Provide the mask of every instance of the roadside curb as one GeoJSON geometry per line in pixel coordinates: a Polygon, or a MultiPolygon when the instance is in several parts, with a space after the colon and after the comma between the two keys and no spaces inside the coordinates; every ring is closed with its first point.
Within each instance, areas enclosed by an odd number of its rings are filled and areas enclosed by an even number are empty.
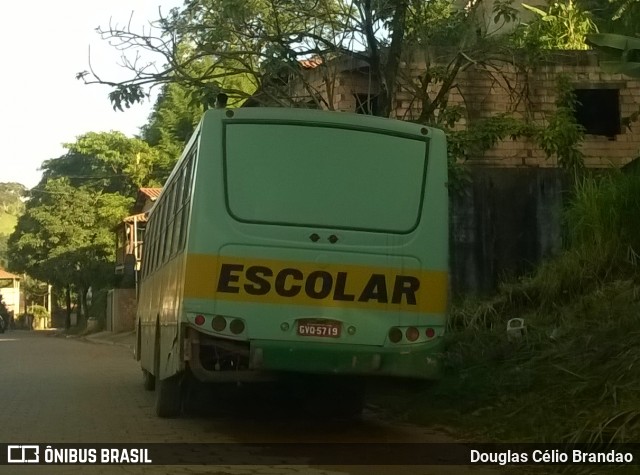
{"type": "Polygon", "coordinates": [[[127,348],[132,351],[134,350],[134,344],[135,332],[118,333],[114,334],[110,332],[99,332],[99,333],[82,336],[79,337],[83,340],[94,343],[103,344],[127,348]]]}

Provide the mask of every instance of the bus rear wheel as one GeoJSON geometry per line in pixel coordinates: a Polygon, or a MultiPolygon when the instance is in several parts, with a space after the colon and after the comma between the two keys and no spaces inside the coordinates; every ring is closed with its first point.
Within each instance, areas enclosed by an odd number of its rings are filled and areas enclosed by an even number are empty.
{"type": "Polygon", "coordinates": [[[178,416],[181,412],[182,408],[182,401],[181,384],[182,374],[177,374],[162,380],[157,380],[155,386],[156,394],[155,409],[156,415],[162,418],[170,418],[178,416]]]}
{"type": "Polygon", "coordinates": [[[155,378],[153,374],[147,370],[143,368],[142,370],[143,376],[143,386],[145,390],[149,391],[153,391],[155,388],[155,378]]]}

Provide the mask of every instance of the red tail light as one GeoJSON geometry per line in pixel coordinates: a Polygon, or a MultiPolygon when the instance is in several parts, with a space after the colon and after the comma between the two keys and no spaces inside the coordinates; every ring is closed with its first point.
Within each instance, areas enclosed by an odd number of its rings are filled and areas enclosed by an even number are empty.
{"type": "Polygon", "coordinates": [[[417,340],[419,337],[420,332],[417,328],[413,327],[410,327],[406,329],[406,336],[407,340],[412,342],[417,340]]]}
{"type": "Polygon", "coordinates": [[[203,315],[199,314],[198,316],[197,314],[194,320],[195,323],[200,326],[204,324],[205,322],[205,318],[203,315]]]}

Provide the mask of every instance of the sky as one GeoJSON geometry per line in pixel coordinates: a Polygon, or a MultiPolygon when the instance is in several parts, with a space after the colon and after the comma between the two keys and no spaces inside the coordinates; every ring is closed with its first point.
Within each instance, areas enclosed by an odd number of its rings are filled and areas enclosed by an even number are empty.
{"type": "Polygon", "coordinates": [[[62,144],[72,142],[83,133],[117,130],[133,137],[145,123],[153,105],[151,100],[121,112],[114,111],[108,98],[109,86],[87,85],[75,78],[76,73],[88,69],[90,48],[92,67],[105,80],[121,80],[128,77],[126,70],[118,65],[121,53],[99,37],[95,30],[98,26],[107,27],[111,21],[120,25],[127,24],[133,12],[132,25],[140,29],[158,17],[158,7],[166,14],[173,7],[183,5],[181,0],[34,0],[30,2],[5,2],[0,8],[3,24],[0,33],[3,37],[0,54],[0,182],[19,182],[30,188],[36,185],[41,178],[40,165],[47,159],[59,157],[66,152],[62,144]]]}

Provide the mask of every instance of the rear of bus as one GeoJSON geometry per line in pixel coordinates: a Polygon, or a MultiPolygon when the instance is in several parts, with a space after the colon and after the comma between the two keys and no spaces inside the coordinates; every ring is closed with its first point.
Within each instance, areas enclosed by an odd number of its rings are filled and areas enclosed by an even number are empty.
{"type": "Polygon", "coordinates": [[[202,381],[250,381],[285,373],[324,375],[396,376],[427,379],[436,376],[438,354],[446,320],[448,244],[447,166],[445,138],[441,131],[399,121],[352,114],[304,110],[258,108],[208,111],[202,123],[188,244],[183,307],[190,369],[202,381]]]}

